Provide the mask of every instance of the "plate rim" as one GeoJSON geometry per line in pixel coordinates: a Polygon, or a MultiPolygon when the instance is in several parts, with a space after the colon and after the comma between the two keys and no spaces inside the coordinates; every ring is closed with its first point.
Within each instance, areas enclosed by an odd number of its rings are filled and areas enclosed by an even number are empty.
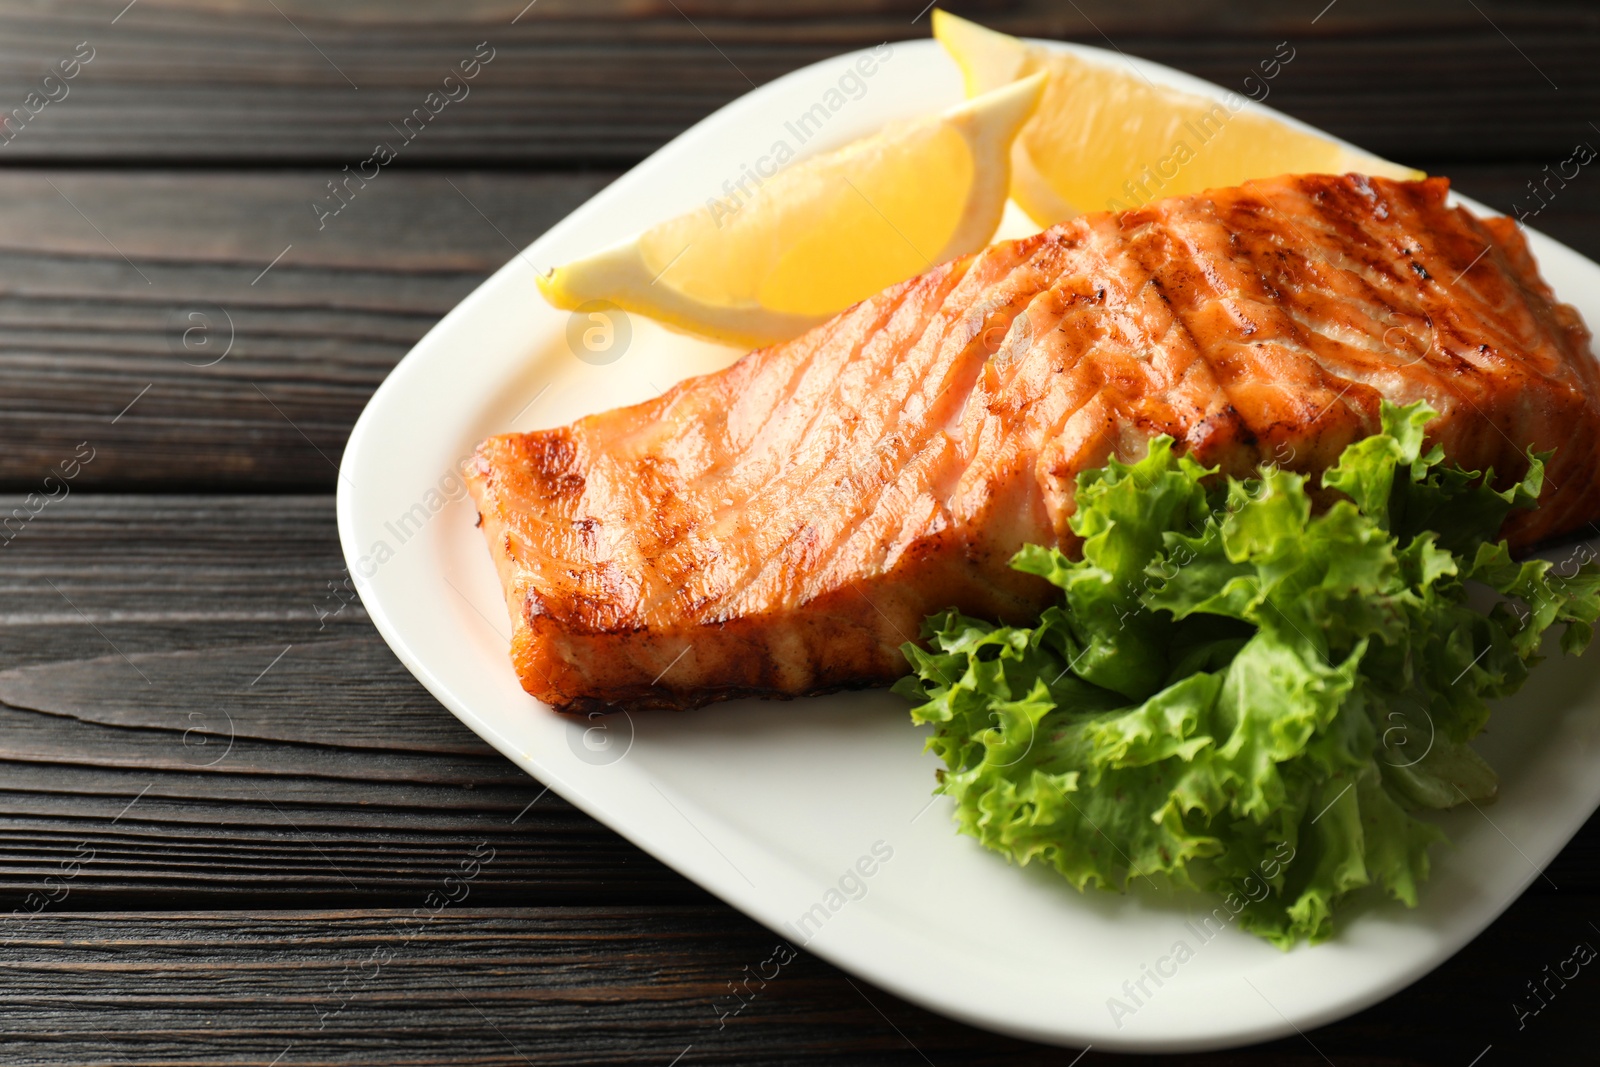
{"type": "MultiPolygon", "coordinates": [[[[727,103],[650,154],[511,257],[428,330],[388,374],[363,407],[341,456],[336,503],[341,552],[370,620],[398,659],[446,709],[520,768],[625,839],[769,929],[779,931],[767,909],[701,863],[636,830],[606,799],[572,786],[476,712],[429,665],[389,610],[380,587],[356,577],[362,553],[356,528],[360,501],[351,474],[365,464],[387,408],[420,365],[419,355],[486,304],[523,268],[518,262],[534,249],[583,226],[585,211],[625,192],[636,178],[744,109],[753,109],[787,85],[872,51],[861,49],[828,58],[789,73],[727,103]]],[[[1224,1049],[1285,1036],[1341,1019],[1392,996],[1447,961],[1503,915],[1539,874],[1535,869],[1518,876],[1516,892],[1481,920],[1450,927],[1433,952],[1419,957],[1357,993],[1330,999],[1321,1009],[1262,1017],[1257,1025],[1219,1030],[1209,1035],[1186,1034],[1169,1040],[1154,1034],[1129,1035],[1091,1029],[1041,1026],[1022,1018],[1001,1018],[931,994],[926,988],[901,980],[899,975],[863,967],[861,961],[832,943],[810,942],[802,946],[839,967],[924,1008],[981,1028],[1048,1044],[1162,1052],[1224,1049]]],[[[1078,53],[1105,64],[1126,63],[1138,71],[1157,73],[1169,84],[1220,101],[1231,91],[1155,62],[1081,44],[1028,39],[1051,50],[1078,53]]],[[[1326,138],[1330,135],[1235,92],[1248,109],[1326,138]]],[[[1530,230],[1530,235],[1600,271],[1600,266],[1544,235],[1530,230]]],[[[926,38],[894,42],[895,49],[938,51],[938,44],[926,38]]],[[[1593,811],[1572,819],[1559,836],[1569,842],[1593,811]]],[[[1484,215],[1499,213],[1454,192],[1453,199],[1484,215]]],[[[1338,138],[1331,138],[1346,147],[1361,150],[1338,138]]]]}

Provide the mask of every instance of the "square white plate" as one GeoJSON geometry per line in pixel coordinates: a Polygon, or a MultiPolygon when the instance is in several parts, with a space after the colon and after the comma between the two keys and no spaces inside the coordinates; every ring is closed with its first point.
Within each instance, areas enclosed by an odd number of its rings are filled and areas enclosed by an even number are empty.
{"type": "MultiPolygon", "coordinates": [[[[1213,900],[1156,901],[1105,893],[1078,894],[1051,872],[1016,869],[955,832],[946,799],[930,799],[937,759],[924,753],[903,701],[882,691],[779,703],[745,701],[679,714],[619,715],[583,723],[557,716],[521,691],[507,657],[507,609],[456,470],[478,441],[492,433],[545,427],[651,396],[683,377],[723,368],[740,353],[676,336],[633,316],[630,343],[610,362],[579,360],[568,343],[570,316],[546,306],[534,287],[534,272],[593,251],[706,201],[782,140],[806,155],[961,99],[960,77],[934,42],[896,43],[860,91],[829,96],[860,54],[837,57],[783,77],[714,113],[622,177],[504,266],[430,331],[379,388],[353,430],[342,462],[337,505],[343,551],[372,620],[403,663],[454,714],[528,772],[602,822],[787,939],[911,1001],[977,1025],[1040,1041],[1131,1050],[1199,1049],[1248,1043],[1309,1029],[1370,1005],[1427,973],[1496,919],[1600,804],[1600,681],[1589,662],[1554,659],[1518,698],[1501,706],[1481,748],[1503,775],[1502,797],[1491,809],[1455,811],[1441,818],[1455,846],[1436,850],[1434,874],[1416,911],[1378,902],[1355,910],[1331,943],[1284,953],[1230,928],[1205,941],[1195,932],[1213,900]],[[801,146],[790,124],[797,116],[842,100],[821,130],[801,146]],[[1177,966],[1172,953],[1181,940],[1193,955],[1177,966]],[[1145,970],[1170,972],[1157,986],[1145,970]]],[[[1561,296],[1600,324],[1600,267],[1536,232],[1529,235],[1544,273],[1561,296]]],[[[1221,99],[1225,91],[1154,63],[1050,42],[1100,62],[1128,63],[1152,81],[1221,99]]]]}

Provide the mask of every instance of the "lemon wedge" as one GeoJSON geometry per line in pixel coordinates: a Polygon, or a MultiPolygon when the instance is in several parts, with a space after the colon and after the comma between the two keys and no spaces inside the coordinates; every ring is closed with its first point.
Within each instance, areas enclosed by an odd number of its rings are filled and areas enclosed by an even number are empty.
{"type": "Polygon", "coordinates": [[[860,300],[946,260],[985,247],[997,229],[1008,197],[1010,144],[1039,100],[1045,79],[1043,75],[1008,82],[927,119],[897,125],[828,153],[798,161],[763,180],[747,177],[732,194],[710,198],[704,207],[657,225],[636,238],[539,277],[538,286],[550,304],[570,311],[597,300],[653,318],[675,329],[728,343],[754,348],[791,338],[860,300]]]}
{"type": "MultiPolygon", "coordinates": [[[[1152,84],[1125,67],[1092,62],[1067,53],[1045,49],[935,9],[933,32],[961,68],[969,98],[989,93],[1000,86],[1045,72],[1049,80],[1040,104],[1012,145],[1012,197],[1038,225],[1047,226],[1083,211],[1129,209],[1162,197],[1192,193],[1286,173],[1358,173],[1406,179],[1421,178],[1423,173],[1377,158],[1271,118],[1244,110],[1245,94],[1232,94],[1226,103],[1152,84]]],[[[1248,94],[1269,94],[1270,80],[1294,54],[1263,59],[1260,73],[1244,82],[1248,94]]]]}

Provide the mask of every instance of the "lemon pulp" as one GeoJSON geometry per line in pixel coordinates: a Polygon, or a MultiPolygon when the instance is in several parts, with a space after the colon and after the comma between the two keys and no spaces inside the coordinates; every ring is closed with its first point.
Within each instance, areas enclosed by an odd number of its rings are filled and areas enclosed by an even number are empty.
{"type": "MultiPolygon", "coordinates": [[[[1047,50],[938,10],[934,12],[934,33],[961,68],[968,95],[985,93],[1012,80],[1042,73],[1048,77],[1043,99],[1012,145],[1012,197],[1042,227],[1084,211],[1128,209],[1161,197],[1188,194],[1285,173],[1358,173],[1399,178],[1420,178],[1422,174],[1245,108],[1246,96],[1234,93],[1223,102],[1153,84],[1123,66],[1090,61],[1072,54],[1047,50]]],[[[1267,62],[1270,70],[1281,68],[1281,56],[1267,62]]]]}
{"type": "Polygon", "coordinates": [[[602,299],[688,332],[731,343],[761,345],[788,338],[896,282],[928,270],[940,262],[985,247],[998,226],[1007,198],[1011,141],[1039,100],[1043,76],[1008,83],[930,118],[895,125],[826,154],[793,163],[740,198],[716,198],[706,206],[653,227],[632,241],[564,266],[539,279],[540,289],[555,306],[570,309],[602,299]]]}

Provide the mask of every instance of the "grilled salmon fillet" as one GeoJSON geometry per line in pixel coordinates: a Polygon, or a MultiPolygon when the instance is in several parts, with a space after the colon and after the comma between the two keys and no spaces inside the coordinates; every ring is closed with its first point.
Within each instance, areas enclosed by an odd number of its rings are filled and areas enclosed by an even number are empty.
{"type": "Polygon", "coordinates": [[[1428,434],[1462,465],[1514,477],[1525,470],[1524,449],[1556,449],[1539,508],[1513,517],[1505,532],[1520,547],[1600,519],[1600,378],[1580,315],[1554,300],[1513,222],[1446,206],[1446,179],[1405,182],[1351,176],[1287,176],[1075,219],[1029,238],[999,244],[887,289],[795,340],[753,352],[722,372],[687,380],[653,400],[549,430],[487,439],[465,469],[513,619],[512,658],[525,689],[561,711],[692,706],[744,694],[783,697],[891,682],[907,669],[900,650],[928,613],[952,606],[976,616],[1023,621],[1054,600],[1055,589],[1006,565],[1026,541],[1077,548],[1069,523],[1079,471],[1142,455],[1148,438],[1165,432],[1201,461],[1242,476],[1263,460],[1314,473],[1379,425],[1379,402],[1425,400],[1440,413],[1428,434]]]}

